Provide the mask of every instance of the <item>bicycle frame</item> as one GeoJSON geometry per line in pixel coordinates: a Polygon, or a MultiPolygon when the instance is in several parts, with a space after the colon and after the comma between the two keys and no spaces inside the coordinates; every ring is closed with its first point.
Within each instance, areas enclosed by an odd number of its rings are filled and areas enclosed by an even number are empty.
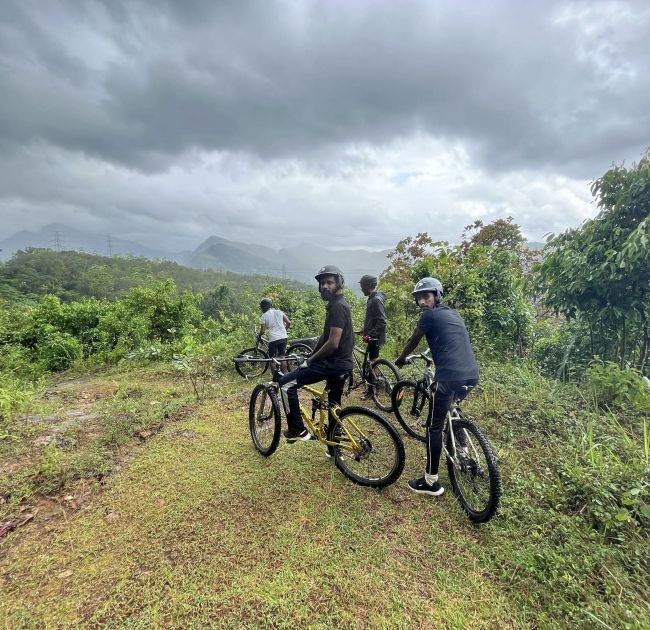
{"type": "Polygon", "coordinates": [[[255,337],[255,348],[260,349],[268,353],[269,343],[267,338],[259,335],[259,334],[254,328],[253,333],[255,337]]]}
{"type": "MultiPolygon", "coordinates": [[[[348,387],[348,392],[360,386],[361,384],[374,385],[373,378],[373,372],[371,363],[369,359],[369,347],[366,345],[365,349],[355,344],[353,348],[353,357],[354,365],[360,377],[360,382],[354,385],[354,377],[352,374],[348,387]],[[362,358],[358,356],[362,354],[362,358]]],[[[354,374],[354,369],[351,373],[354,374]]]]}
{"type": "MultiPolygon", "coordinates": [[[[338,414],[341,406],[336,405],[330,409],[327,399],[327,388],[320,390],[305,384],[302,388],[313,396],[312,403],[312,417],[301,402],[300,409],[302,419],[309,430],[322,444],[346,449],[355,453],[360,451],[364,448],[344,424],[349,422],[352,427],[360,435],[364,434],[350,418],[341,424],[338,414]],[[342,433],[337,441],[328,440],[325,428],[329,412],[339,423],[342,433]],[[319,416],[317,423],[315,419],[315,413],[318,408],[319,416]],[[348,443],[341,440],[344,435],[348,443]]],[[[285,417],[289,414],[289,405],[286,391],[275,382],[268,382],[266,387],[273,387],[279,392],[285,417]]],[[[277,362],[275,358],[271,360],[277,362]]]]}

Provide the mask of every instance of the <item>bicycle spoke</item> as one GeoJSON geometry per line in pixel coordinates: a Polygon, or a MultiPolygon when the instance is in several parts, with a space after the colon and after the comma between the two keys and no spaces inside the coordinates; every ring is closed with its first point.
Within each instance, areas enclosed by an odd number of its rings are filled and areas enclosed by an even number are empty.
{"type": "Polygon", "coordinates": [[[397,465],[399,455],[396,449],[393,436],[371,415],[359,414],[348,414],[340,424],[343,435],[339,438],[340,446],[336,447],[338,451],[338,456],[347,470],[357,477],[372,481],[378,481],[389,475],[397,465]]]}

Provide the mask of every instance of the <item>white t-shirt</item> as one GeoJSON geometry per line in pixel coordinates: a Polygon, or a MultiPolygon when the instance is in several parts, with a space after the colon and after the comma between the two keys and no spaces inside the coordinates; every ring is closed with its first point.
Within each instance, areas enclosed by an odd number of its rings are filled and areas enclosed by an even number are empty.
{"type": "Polygon", "coordinates": [[[283,312],[280,310],[272,308],[262,314],[260,321],[268,328],[269,334],[269,341],[271,342],[287,338],[287,332],[283,320],[283,312]]]}

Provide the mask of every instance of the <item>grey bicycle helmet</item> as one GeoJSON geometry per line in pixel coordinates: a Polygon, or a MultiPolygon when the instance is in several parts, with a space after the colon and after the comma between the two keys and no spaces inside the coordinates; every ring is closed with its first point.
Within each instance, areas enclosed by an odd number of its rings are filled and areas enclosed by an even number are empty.
{"type": "Polygon", "coordinates": [[[438,299],[442,297],[444,290],[442,284],[438,279],[430,277],[425,277],[418,281],[415,285],[412,295],[417,303],[417,296],[422,293],[431,292],[435,294],[438,299]]]}
{"type": "Polygon", "coordinates": [[[377,277],[372,275],[366,274],[361,277],[359,281],[360,286],[364,289],[374,289],[377,285],[378,281],[377,277]]]}
{"type": "Polygon", "coordinates": [[[325,265],[319,269],[318,273],[315,275],[315,279],[320,283],[320,281],[323,277],[330,276],[335,276],[337,279],[337,288],[341,290],[344,286],[344,277],[342,272],[337,266],[333,265],[325,265]]]}
{"type": "Polygon", "coordinates": [[[272,300],[269,298],[263,298],[260,302],[260,307],[263,312],[265,312],[271,308],[272,306],[272,300]]]}

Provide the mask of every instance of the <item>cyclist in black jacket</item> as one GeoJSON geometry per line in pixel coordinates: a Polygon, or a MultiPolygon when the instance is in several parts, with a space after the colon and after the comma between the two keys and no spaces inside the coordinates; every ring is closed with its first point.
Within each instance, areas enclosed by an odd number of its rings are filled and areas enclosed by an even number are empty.
{"type": "MultiPolygon", "coordinates": [[[[363,340],[368,346],[368,360],[373,361],[379,357],[380,347],[386,343],[386,317],[384,304],[386,297],[384,293],[377,290],[377,277],[370,275],[363,275],[359,281],[361,289],[367,300],[364,323],[361,332],[363,340]]],[[[372,397],[372,388],[370,385],[362,399],[368,399],[372,397]]]]}
{"type": "Polygon", "coordinates": [[[290,410],[287,419],[288,429],[283,433],[289,442],[309,440],[310,436],[301,419],[298,389],[302,386],[326,380],[329,389],[328,398],[330,405],[340,405],[346,375],[352,370],[353,364],[352,355],[354,344],[354,337],[350,307],[344,299],[342,291],[344,284],[343,274],[339,268],[333,265],[325,265],[314,278],[318,281],[321,298],[327,302],[325,323],[323,332],[312,355],[297,369],[280,378],[279,383],[286,392],[290,410]]]}
{"type": "Polygon", "coordinates": [[[427,462],[424,476],[418,479],[409,480],[408,487],[415,492],[437,496],[443,493],[444,489],[438,481],[439,462],[442,450],[442,430],[446,415],[455,397],[460,400],[466,396],[469,389],[478,383],[479,370],[466,327],[460,315],[453,309],[441,303],[443,288],[439,280],[428,277],[417,282],[412,294],[416,302],[422,310],[419,322],[401,354],[395,362],[398,367],[405,365],[405,358],[414,351],[422,337],[426,335],[427,340],[436,369],[436,388],[434,399],[432,418],[427,420],[427,462]]]}

